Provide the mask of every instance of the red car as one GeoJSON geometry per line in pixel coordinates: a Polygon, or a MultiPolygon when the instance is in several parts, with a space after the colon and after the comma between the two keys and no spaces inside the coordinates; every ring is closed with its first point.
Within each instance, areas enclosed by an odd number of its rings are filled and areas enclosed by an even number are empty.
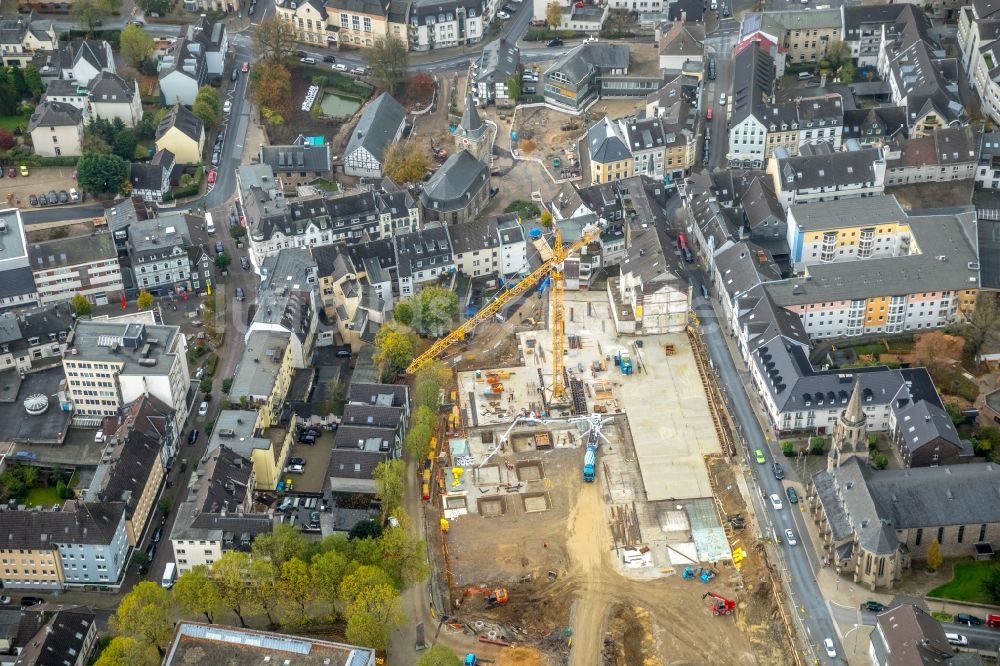
{"type": "Polygon", "coordinates": [[[10,167],[8,171],[7,176],[10,178],[15,178],[17,175],[17,171],[14,167],[10,167]]]}
{"type": "Polygon", "coordinates": [[[706,119],[710,121],[713,117],[713,110],[711,107],[707,109],[706,115],[706,119]]]}
{"type": "Polygon", "coordinates": [[[244,73],[248,73],[249,71],[249,62],[244,62],[242,65],[241,71],[244,73]]]}
{"type": "Polygon", "coordinates": [[[208,184],[213,184],[216,182],[217,174],[217,169],[213,169],[208,172],[207,180],[208,184]]]}

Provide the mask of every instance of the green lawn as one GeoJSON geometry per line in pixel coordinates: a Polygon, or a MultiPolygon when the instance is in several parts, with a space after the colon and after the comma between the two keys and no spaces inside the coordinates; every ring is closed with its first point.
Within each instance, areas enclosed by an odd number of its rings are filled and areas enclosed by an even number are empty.
{"type": "Polygon", "coordinates": [[[21,125],[26,127],[30,117],[29,115],[18,115],[16,116],[0,116],[0,128],[4,128],[12,130],[21,125]]]}
{"type": "Polygon", "coordinates": [[[317,188],[331,192],[336,192],[340,190],[339,185],[335,182],[330,181],[326,179],[318,179],[312,183],[317,188]]]}
{"type": "Polygon", "coordinates": [[[1000,563],[988,561],[964,561],[956,564],[953,579],[947,583],[931,590],[927,596],[977,603],[988,604],[993,603],[982,590],[982,583],[993,569],[1000,568],[1000,563]]]}
{"type": "Polygon", "coordinates": [[[58,495],[55,487],[35,488],[28,492],[25,503],[28,507],[37,506],[50,507],[56,504],[62,504],[63,500],[58,495]]]}

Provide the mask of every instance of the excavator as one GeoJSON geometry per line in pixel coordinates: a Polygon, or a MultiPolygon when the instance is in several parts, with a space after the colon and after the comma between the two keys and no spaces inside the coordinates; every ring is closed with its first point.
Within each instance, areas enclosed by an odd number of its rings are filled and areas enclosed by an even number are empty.
{"type": "Polygon", "coordinates": [[[507,589],[503,588],[490,589],[486,588],[467,588],[464,593],[464,597],[477,596],[483,596],[490,607],[507,604],[509,598],[507,589]]]}

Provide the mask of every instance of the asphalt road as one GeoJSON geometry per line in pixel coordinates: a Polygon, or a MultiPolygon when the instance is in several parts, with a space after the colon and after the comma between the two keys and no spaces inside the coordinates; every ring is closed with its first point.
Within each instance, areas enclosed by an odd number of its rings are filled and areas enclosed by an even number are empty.
{"type": "MultiPolygon", "coordinates": [[[[751,469],[754,480],[753,489],[768,495],[777,494],[781,499],[783,509],[776,510],[757,493],[752,504],[759,524],[765,528],[772,527],[780,533],[789,528],[793,530],[800,541],[799,545],[791,546],[785,543],[779,547],[781,559],[776,565],[789,582],[792,598],[789,610],[797,614],[805,627],[807,638],[819,663],[842,664],[847,662],[840,659],[829,659],[822,647],[822,641],[828,637],[833,638],[838,655],[845,655],[831,613],[812,573],[820,566],[812,546],[800,542],[807,535],[799,505],[789,505],[782,482],[775,479],[769,465],[775,458],[774,448],[769,447],[744,388],[735,388],[750,385],[748,372],[737,370],[725,341],[723,332],[710,304],[702,297],[699,284],[694,284],[692,306],[701,320],[701,334],[719,376],[719,384],[728,395],[729,408],[742,428],[744,450],[763,449],[769,462],[765,465],[751,464],[751,469]]],[[[702,273],[691,282],[707,283],[702,273]]]]}
{"type": "Polygon", "coordinates": [[[731,107],[731,95],[733,84],[733,62],[731,54],[739,35],[739,23],[731,17],[720,21],[719,28],[706,38],[706,52],[714,56],[716,64],[716,78],[713,82],[706,79],[706,87],[703,92],[701,113],[706,115],[708,107],[713,110],[713,118],[708,124],[711,134],[709,141],[710,161],[711,167],[725,168],[728,149],[728,111],[731,107]],[[719,104],[723,92],[728,97],[726,106],[719,104]]]}

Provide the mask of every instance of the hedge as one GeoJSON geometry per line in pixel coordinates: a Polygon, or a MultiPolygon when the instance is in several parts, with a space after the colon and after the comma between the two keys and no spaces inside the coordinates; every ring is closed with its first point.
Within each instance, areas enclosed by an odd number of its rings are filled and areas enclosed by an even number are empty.
{"type": "Polygon", "coordinates": [[[80,156],[73,156],[45,157],[33,154],[21,157],[13,157],[8,154],[4,156],[3,162],[9,163],[9,165],[14,166],[23,164],[30,167],[65,167],[76,166],[80,156]]]}
{"type": "Polygon", "coordinates": [[[348,76],[337,73],[330,74],[318,75],[312,77],[312,81],[317,85],[326,85],[348,94],[360,97],[365,100],[372,94],[372,88],[355,80],[348,76]],[[318,81],[322,80],[322,84],[318,81]]]}
{"type": "Polygon", "coordinates": [[[163,201],[167,202],[182,198],[196,195],[200,192],[203,172],[203,167],[196,167],[194,182],[187,186],[178,186],[171,189],[163,195],[163,201]]]}
{"type": "Polygon", "coordinates": [[[548,41],[554,38],[569,39],[585,36],[585,33],[572,30],[550,30],[546,28],[533,28],[528,30],[524,38],[525,41],[548,41]]]}
{"type": "MultiPolygon", "coordinates": [[[[108,41],[117,51],[120,43],[121,30],[115,29],[103,30],[95,31],[92,39],[108,41]]],[[[70,41],[78,39],[90,39],[89,32],[85,30],[70,30],[72,31],[60,33],[59,38],[60,41],[70,41]]]]}
{"type": "Polygon", "coordinates": [[[206,375],[209,377],[214,377],[219,361],[219,355],[213,355],[208,361],[206,375]]]}

